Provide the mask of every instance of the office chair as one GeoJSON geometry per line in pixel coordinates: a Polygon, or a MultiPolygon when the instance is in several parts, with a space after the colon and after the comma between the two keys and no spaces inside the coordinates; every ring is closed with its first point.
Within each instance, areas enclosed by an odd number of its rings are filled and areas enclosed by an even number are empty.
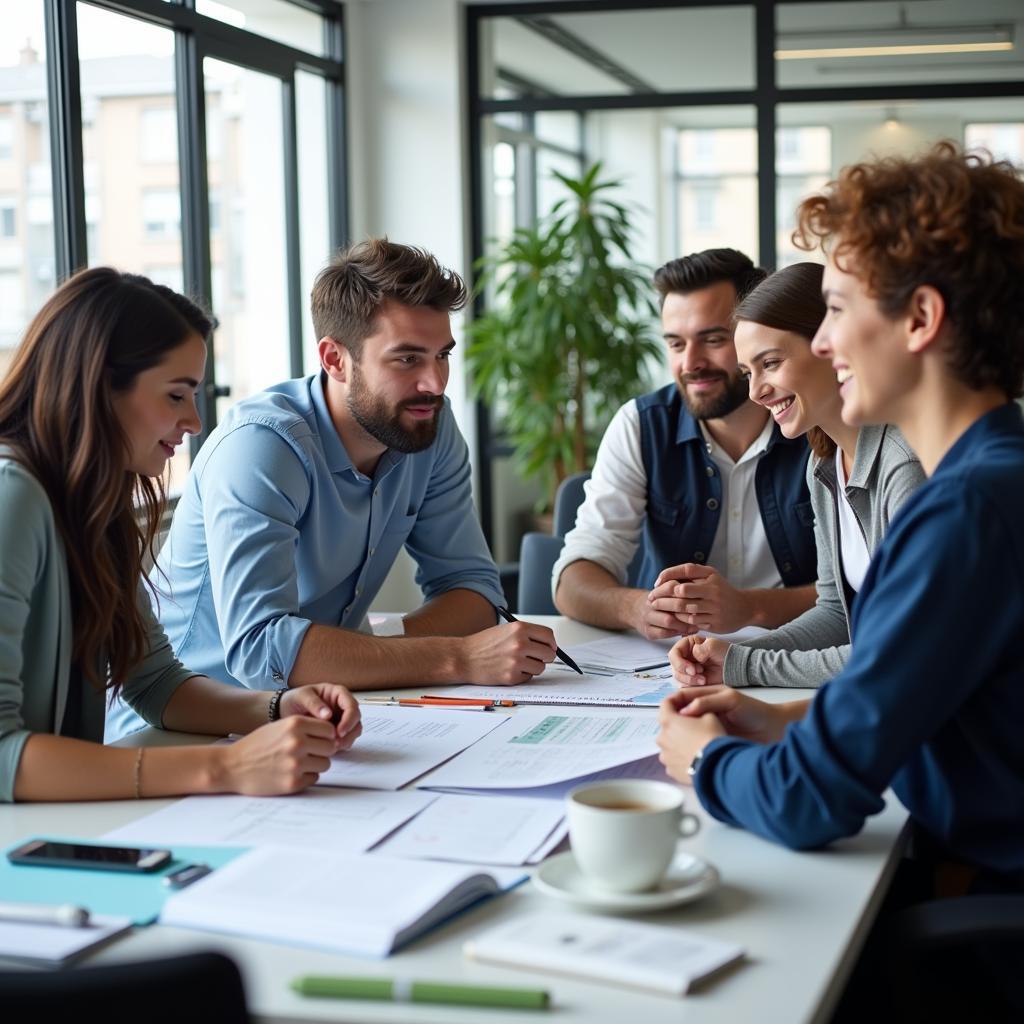
{"type": "MultiPolygon", "coordinates": [[[[564,543],[565,535],[574,527],[578,509],[584,498],[584,484],[590,477],[590,472],[582,472],[566,477],[557,489],[553,514],[553,535],[535,532],[525,534],[521,543],[519,567],[517,611],[522,614],[549,615],[558,614],[551,597],[551,575],[564,543]]],[[[627,571],[627,581],[630,586],[636,586],[643,560],[644,547],[642,541],[627,571]]]]}
{"type": "Polygon", "coordinates": [[[908,1023],[970,1019],[981,1020],[1024,1019],[1024,980],[1019,969],[1024,961],[1024,894],[974,894],[961,897],[925,901],[897,913],[887,931],[885,960],[890,974],[890,990],[902,1005],[900,1019],[908,1023]]]}
{"type": "Polygon", "coordinates": [[[53,1021],[77,1018],[111,1024],[181,1024],[188,1021],[215,1021],[219,1024],[250,1024],[241,977],[234,962],[219,953],[206,952],[154,960],[140,961],[108,966],[68,968],[52,972],[0,972],[0,1001],[6,1021],[53,1021]]]}
{"type": "Polygon", "coordinates": [[[553,535],[530,531],[523,536],[520,551],[517,611],[521,614],[537,614],[554,615],[558,614],[551,597],[551,577],[553,568],[564,544],[564,536],[575,524],[577,510],[584,497],[584,482],[590,478],[590,472],[581,472],[565,478],[557,489],[553,513],[553,535]]]}

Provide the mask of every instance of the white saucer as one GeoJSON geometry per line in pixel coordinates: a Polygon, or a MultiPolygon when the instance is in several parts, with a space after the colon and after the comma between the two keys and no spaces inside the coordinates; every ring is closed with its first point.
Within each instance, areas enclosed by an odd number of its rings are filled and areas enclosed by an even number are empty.
{"type": "Polygon", "coordinates": [[[677,854],[666,875],[654,889],[635,893],[617,893],[595,888],[581,873],[570,850],[550,858],[542,863],[533,876],[533,885],[542,893],[585,908],[625,911],[645,911],[662,909],[695,900],[715,890],[719,884],[719,875],[715,868],[702,859],[683,853],[677,854]]]}

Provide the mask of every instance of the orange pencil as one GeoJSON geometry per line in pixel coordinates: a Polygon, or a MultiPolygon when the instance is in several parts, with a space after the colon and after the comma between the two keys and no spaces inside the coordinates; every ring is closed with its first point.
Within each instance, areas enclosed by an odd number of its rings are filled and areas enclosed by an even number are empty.
{"type": "Polygon", "coordinates": [[[516,705],[516,701],[510,700],[476,699],[472,698],[463,698],[440,696],[423,695],[420,699],[423,703],[438,704],[497,707],[512,707],[516,705]]]}
{"type": "Polygon", "coordinates": [[[437,698],[386,698],[366,697],[360,699],[360,703],[382,705],[413,707],[423,707],[427,706],[444,707],[455,710],[486,711],[494,707],[510,707],[516,705],[511,701],[471,700],[467,699],[454,700],[437,698]]]}

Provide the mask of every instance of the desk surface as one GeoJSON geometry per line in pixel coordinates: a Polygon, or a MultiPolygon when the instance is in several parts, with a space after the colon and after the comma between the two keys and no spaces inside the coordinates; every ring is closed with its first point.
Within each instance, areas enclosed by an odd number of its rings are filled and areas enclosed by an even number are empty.
{"type": "MultiPolygon", "coordinates": [[[[588,982],[477,963],[462,958],[461,943],[482,929],[519,914],[553,908],[554,904],[527,884],[501,898],[480,905],[381,962],[157,926],[141,929],[90,959],[91,963],[164,956],[200,948],[224,950],[238,962],[244,974],[250,1006],[257,1018],[270,1021],[419,1022],[430,1024],[483,1020],[499,1024],[525,1021],[524,1011],[302,999],[289,992],[287,982],[302,973],[342,973],[446,979],[465,983],[543,985],[553,994],[552,1018],[566,1024],[677,1021],[711,1022],[766,1021],[827,1021],[878,907],[901,852],[906,812],[891,798],[886,809],[857,836],[821,852],[795,853],[711,820],[691,799],[689,808],[702,815],[703,828],[687,847],[719,868],[723,885],[715,895],[677,909],[634,917],[656,925],[683,927],[746,946],[749,959],[681,1001],[588,982]]],[[[18,805],[0,811],[0,843],[9,844],[26,835],[51,833],[94,837],[170,803],[151,800],[86,804],[18,805]]],[[[571,644],[602,635],[597,631],[563,619],[537,619],[555,625],[560,644],[571,644]]],[[[754,690],[754,694],[768,700],[794,699],[808,691],[754,690]]],[[[167,742],[172,737],[151,731],[145,742],[167,742]]],[[[637,709],[629,714],[655,714],[651,709],[637,709]]],[[[559,911],[586,913],[557,904],[559,911]]]]}

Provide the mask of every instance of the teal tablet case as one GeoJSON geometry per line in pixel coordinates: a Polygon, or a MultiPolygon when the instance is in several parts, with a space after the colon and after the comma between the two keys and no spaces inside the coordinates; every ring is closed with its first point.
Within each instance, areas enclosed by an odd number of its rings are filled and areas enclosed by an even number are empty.
{"type": "Polygon", "coordinates": [[[191,863],[202,863],[216,869],[245,851],[245,847],[173,846],[171,863],[154,872],[136,873],[103,870],[12,864],[6,857],[7,852],[38,838],[93,845],[130,845],[49,835],[45,837],[29,836],[5,849],[0,860],[0,901],[58,904],[68,903],[83,907],[92,913],[130,917],[137,926],[154,923],[171,890],[162,884],[163,877],[191,863]]]}

